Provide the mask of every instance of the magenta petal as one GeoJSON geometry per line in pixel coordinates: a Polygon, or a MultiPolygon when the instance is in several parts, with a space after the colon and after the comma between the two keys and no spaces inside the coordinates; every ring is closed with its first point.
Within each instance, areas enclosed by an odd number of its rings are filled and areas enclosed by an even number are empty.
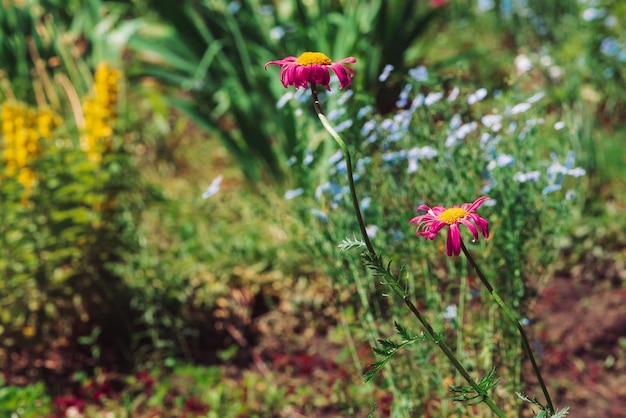
{"type": "Polygon", "coordinates": [[[471,223],[469,219],[464,219],[460,221],[462,223],[469,229],[473,236],[473,238],[472,242],[476,242],[476,241],[478,238],[478,232],[475,226],[471,223]]]}
{"type": "Polygon", "coordinates": [[[428,206],[423,204],[423,205],[418,206],[416,210],[418,212],[422,210],[430,211],[432,209],[428,206]]]}
{"type": "Polygon", "coordinates": [[[338,78],[340,82],[340,89],[350,86],[352,81],[351,79],[354,73],[352,69],[339,64],[333,64],[330,68],[334,71],[338,78]]]}
{"type": "Polygon", "coordinates": [[[357,60],[353,57],[348,57],[336,62],[339,63],[355,63],[356,61],[357,60]]]}
{"type": "Polygon", "coordinates": [[[489,237],[488,225],[488,221],[485,219],[481,217],[476,214],[471,214],[467,216],[475,223],[479,230],[485,238],[489,237]]]}
{"type": "Polygon", "coordinates": [[[490,199],[489,197],[485,196],[484,196],[477,199],[470,205],[466,208],[463,208],[468,212],[473,212],[481,206],[485,201],[490,199]]]}
{"type": "Polygon", "coordinates": [[[460,232],[457,224],[451,224],[448,233],[446,250],[449,257],[453,254],[457,256],[460,254],[460,245],[461,241],[460,232]]]}

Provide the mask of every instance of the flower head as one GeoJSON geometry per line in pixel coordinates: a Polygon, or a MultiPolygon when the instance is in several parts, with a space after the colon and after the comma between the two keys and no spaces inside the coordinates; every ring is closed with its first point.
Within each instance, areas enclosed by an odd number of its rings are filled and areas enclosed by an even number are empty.
{"type": "Polygon", "coordinates": [[[436,206],[432,208],[426,205],[420,205],[416,211],[427,210],[427,213],[416,217],[411,220],[410,224],[417,223],[416,235],[420,235],[429,240],[433,240],[442,229],[447,226],[449,227],[446,246],[446,252],[448,256],[459,255],[461,246],[461,240],[459,224],[464,224],[469,229],[473,236],[473,243],[478,239],[478,230],[487,239],[489,235],[488,230],[488,221],[474,213],[489,197],[484,196],[479,198],[472,203],[465,203],[460,207],[454,206],[447,209],[440,206],[436,206]]]}
{"type": "Polygon", "coordinates": [[[290,56],[283,59],[269,62],[264,65],[265,70],[270,65],[277,65],[281,67],[280,75],[282,83],[286,87],[293,85],[297,89],[300,87],[308,88],[308,83],[313,83],[323,85],[326,89],[330,91],[329,83],[330,79],[329,70],[333,70],[337,76],[340,82],[340,89],[350,86],[354,72],[350,67],[343,64],[356,62],[356,58],[350,57],[346,58],[337,62],[332,62],[330,58],[321,52],[305,52],[298,57],[290,56]]]}

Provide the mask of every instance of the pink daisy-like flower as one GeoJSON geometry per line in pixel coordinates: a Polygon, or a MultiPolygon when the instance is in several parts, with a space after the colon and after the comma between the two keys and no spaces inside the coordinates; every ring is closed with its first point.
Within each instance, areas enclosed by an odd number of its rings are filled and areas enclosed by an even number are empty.
{"type": "Polygon", "coordinates": [[[417,223],[416,235],[420,235],[429,240],[433,240],[442,229],[447,226],[449,227],[446,245],[446,252],[448,256],[459,255],[461,246],[461,238],[459,224],[464,224],[469,229],[473,236],[473,243],[478,239],[478,230],[486,239],[489,236],[487,220],[474,213],[489,197],[484,196],[479,198],[472,203],[465,203],[460,207],[454,206],[447,209],[440,206],[436,206],[432,208],[426,205],[420,205],[416,211],[426,210],[427,213],[416,217],[411,220],[410,224],[417,223]]]}
{"type": "Polygon", "coordinates": [[[282,83],[287,88],[290,84],[297,88],[301,87],[308,88],[308,83],[313,83],[323,85],[326,89],[330,91],[329,83],[330,79],[329,70],[333,70],[337,76],[340,82],[340,90],[351,85],[354,71],[343,63],[353,63],[357,61],[352,56],[336,62],[332,62],[330,58],[321,52],[305,52],[298,57],[290,56],[283,59],[269,62],[264,65],[265,70],[270,65],[277,65],[281,67],[280,75],[282,83]]]}

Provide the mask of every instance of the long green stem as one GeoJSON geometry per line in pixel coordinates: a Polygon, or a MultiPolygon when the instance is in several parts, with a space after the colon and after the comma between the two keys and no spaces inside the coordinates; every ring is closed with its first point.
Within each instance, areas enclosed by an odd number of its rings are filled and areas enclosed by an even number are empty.
{"type": "Polygon", "coordinates": [[[342,150],[345,157],[349,183],[350,192],[353,205],[357,218],[363,239],[368,250],[371,254],[375,255],[375,252],[368,236],[359,205],[354,183],[351,158],[349,151],[345,142],[330,124],[323,111],[320,104],[317,93],[316,84],[312,82],[311,86],[311,90],[314,102],[314,106],[317,114],[321,122],[324,127],[338,144],[342,150]]]}
{"type": "MultiPolygon", "coordinates": [[[[504,414],[482,388],[473,380],[469,374],[457,359],[452,351],[446,343],[437,334],[408,297],[401,287],[396,281],[394,277],[390,277],[393,290],[402,298],[405,304],[423,326],[427,334],[439,347],[450,361],[472,388],[499,418],[505,418],[504,414]]],[[[345,142],[331,125],[325,115],[321,107],[317,93],[316,84],[312,83],[311,88],[315,110],[323,126],[338,144],[342,150],[345,158],[351,197],[354,209],[359,225],[362,236],[368,251],[373,260],[378,259],[367,233],[360,209],[354,183],[351,159],[349,151],[345,142]]]]}
{"type": "Polygon", "coordinates": [[[532,366],[545,397],[549,414],[554,414],[554,407],[550,396],[537,364],[524,329],[514,313],[506,305],[497,291],[492,286],[476,263],[461,239],[461,248],[465,255],[476,272],[480,279],[496,302],[505,313],[508,318],[514,323],[521,336],[524,348],[531,362],[532,366]]]}

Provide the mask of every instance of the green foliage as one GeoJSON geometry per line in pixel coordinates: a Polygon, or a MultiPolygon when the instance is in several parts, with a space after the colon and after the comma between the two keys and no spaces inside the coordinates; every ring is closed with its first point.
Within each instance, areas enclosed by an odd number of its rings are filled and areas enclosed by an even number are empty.
{"type": "Polygon", "coordinates": [[[4,384],[3,380],[0,378],[0,412],[3,416],[19,418],[35,418],[45,416],[50,413],[50,399],[46,392],[46,388],[43,382],[23,387],[9,386],[4,384]]]}
{"type": "Polygon", "coordinates": [[[132,252],[136,245],[133,230],[139,211],[140,188],[137,176],[123,152],[107,155],[101,165],[88,160],[85,153],[67,148],[59,148],[49,143],[44,143],[44,152],[34,165],[35,172],[44,173],[33,193],[24,204],[21,187],[9,179],[3,180],[0,190],[2,202],[0,213],[4,227],[0,268],[3,272],[1,314],[5,346],[54,338],[71,336],[73,315],[84,315],[93,319],[104,319],[101,315],[119,315],[117,327],[127,322],[128,310],[124,308],[123,288],[107,270],[107,264],[117,262],[125,252],[132,252]],[[64,311],[61,301],[67,301],[69,312],[64,311]]]}
{"type": "Polygon", "coordinates": [[[428,338],[423,333],[418,336],[413,336],[409,334],[408,330],[396,322],[395,325],[397,332],[402,339],[398,344],[390,340],[384,339],[379,339],[378,341],[381,347],[373,347],[374,354],[385,358],[381,360],[373,363],[369,365],[367,370],[364,375],[364,379],[366,383],[372,380],[376,375],[391,359],[399,350],[417,341],[422,341],[428,338]]]}
{"type": "Polygon", "coordinates": [[[284,2],[274,8],[254,0],[232,3],[207,0],[199,3],[166,1],[151,2],[152,10],[158,14],[160,22],[142,18],[139,34],[131,39],[130,46],[147,64],[138,73],[154,76],[189,93],[190,98],[172,97],[172,102],[208,131],[217,132],[248,178],[255,181],[261,180],[265,170],[273,179],[281,179],[288,171],[297,186],[310,186],[310,173],[288,168],[288,160],[303,161],[309,140],[302,132],[302,122],[292,106],[277,109],[273,106],[286,91],[276,80],[276,75],[262,69],[266,62],[287,56],[300,54],[304,45],[311,50],[323,51],[337,60],[351,55],[363,60],[362,67],[361,89],[376,93],[376,77],[384,64],[404,65],[404,50],[415,43],[433,21],[436,10],[418,6],[422,3],[400,1],[350,2],[323,1],[305,5],[302,1],[284,2]]]}
{"type": "MultiPolygon", "coordinates": [[[[467,246],[519,314],[528,314],[526,305],[547,281],[563,244],[572,266],[586,259],[587,277],[596,277],[598,262],[620,262],[620,243],[624,241],[622,136],[624,61],[600,47],[608,37],[624,45],[624,5],[620,2],[597,2],[617,23],[612,27],[603,19],[582,20],[584,5],[568,1],[534,2],[506,13],[503,1],[486,13],[456,1],[435,10],[427,2],[367,1],[279,2],[275,9],[263,8],[260,1],[240,1],[237,13],[228,10],[226,1],[113,3],[47,0],[28,2],[28,9],[11,3],[0,12],[0,61],[16,96],[31,99],[34,92],[27,73],[35,66],[26,45],[30,36],[44,60],[59,57],[62,66],[47,69],[50,75],[67,75],[80,97],[91,83],[89,64],[119,55],[127,37],[139,30],[130,45],[144,62],[128,61],[134,75],[151,74],[174,87],[149,91],[150,99],[135,96],[119,109],[131,116],[100,166],[85,158],[71,124],[55,136],[32,167],[41,175],[27,206],[23,204],[23,188],[13,177],[0,179],[0,331],[3,348],[46,347],[46,343],[73,336],[98,359],[102,338],[118,341],[130,362],[174,366],[173,370],[153,371],[156,382],[153,393],[132,377],[119,398],[88,406],[86,414],[110,412],[122,416],[145,410],[183,412],[190,397],[210,406],[209,416],[270,416],[314,413],[333,403],[344,415],[364,415],[378,390],[391,398],[393,416],[479,416],[482,411],[451,402],[449,387],[470,404],[475,393],[454,384],[458,378],[433,344],[411,344],[417,338],[399,326],[400,342],[379,338],[393,333],[393,321],[410,324],[405,305],[388,295],[390,282],[413,300],[486,391],[496,379],[480,377],[498,368],[503,391],[494,391],[495,400],[514,415],[519,405],[509,393],[520,388],[521,350],[495,309],[481,304],[467,264],[443,257],[445,237],[428,242],[415,238],[408,222],[418,204],[447,206],[471,201],[484,192],[493,198],[494,206],[482,206],[479,213],[490,221],[491,239],[467,246]],[[310,194],[321,183],[344,186],[341,166],[327,163],[335,148],[310,115],[308,97],[300,94],[280,109],[274,105],[286,92],[273,71],[263,71],[264,62],[302,52],[304,48],[323,51],[335,59],[356,56],[355,96],[347,101],[349,112],[330,122],[353,121],[345,133],[356,154],[357,192],[373,202],[363,211],[375,244],[391,256],[374,278],[350,250],[364,247],[354,236],[357,229],[345,196],[322,187],[318,202],[305,197],[286,202],[273,190],[244,187],[237,178],[211,200],[200,200],[200,186],[230,163],[212,142],[199,135],[165,104],[162,94],[196,120],[202,128],[219,135],[250,179],[282,178],[310,194]],[[346,346],[367,340],[383,358],[375,386],[333,381],[325,371],[307,381],[243,371],[234,379],[227,368],[176,365],[176,357],[194,358],[194,350],[215,361],[234,361],[250,353],[215,333],[215,312],[223,314],[222,324],[248,324],[252,342],[258,334],[249,298],[236,306],[237,291],[263,299],[270,310],[272,297],[291,307],[312,329],[326,325],[308,310],[319,305],[344,327],[346,346]],[[393,133],[382,125],[407,116],[410,102],[393,107],[404,85],[410,85],[409,99],[442,92],[441,100],[413,109],[408,127],[393,133]],[[590,179],[547,177],[546,167],[563,165],[570,149],[590,179]],[[294,277],[315,263],[328,277],[333,299],[314,288],[309,277],[294,277]],[[375,139],[359,134],[366,120],[356,116],[362,103],[393,113],[373,116],[375,139]],[[436,156],[419,158],[417,170],[409,173],[404,152],[430,145],[436,156]],[[456,114],[462,125],[477,122],[477,127],[449,148],[444,142],[458,132],[450,126],[456,114]],[[423,62],[432,76],[407,83],[406,69],[423,62]],[[530,72],[518,75],[512,59],[525,53],[535,66],[530,72]],[[524,113],[510,111],[541,89],[547,94],[524,113]],[[484,115],[503,116],[499,133],[481,122],[484,115]],[[387,84],[376,80],[385,63],[396,65],[387,84]],[[488,98],[469,106],[466,99],[485,86],[488,98]],[[518,182],[513,176],[539,170],[541,180],[518,182]],[[323,222],[308,214],[312,206],[328,216],[323,222]],[[184,155],[197,158],[195,170],[189,170],[184,155]],[[514,157],[511,165],[497,163],[503,154],[514,157]],[[544,188],[558,183],[562,189],[543,194],[544,188]],[[391,261],[407,264],[397,275],[391,261]],[[310,150],[315,160],[311,166],[303,163],[310,150]],[[456,86],[460,98],[446,101],[456,86]],[[446,311],[452,305],[459,311],[453,318],[446,311]],[[481,147],[483,136],[492,147],[481,147]],[[159,186],[146,187],[146,178],[159,186]]],[[[50,414],[50,400],[42,384],[22,388],[0,386],[0,415],[37,416],[50,414]]],[[[340,109],[342,94],[326,95],[325,110],[340,109]]],[[[128,89],[143,94],[151,87],[134,79],[128,89]]],[[[70,109],[61,93],[59,107],[68,122],[70,109]]],[[[357,376],[366,360],[352,354],[357,376]]],[[[78,383],[98,381],[84,372],[78,383]]],[[[552,416],[566,416],[567,407],[552,416]]],[[[534,397],[524,399],[541,408],[534,397]]],[[[388,406],[378,402],[379,414],[388,406]]]]}
{"type": "MultiPolygon", "coordinates": [[[[375,231],[374,248],[384,248],[400,261],[410,260],[406,271],[414,273],[415,279],[408,277],[399,293],[424,303],[424,309],[437,326],[452,326],[450,339],[459,356],[480,370],[501,370],[509,394],[519,386],[521,354],[515,330],[504,318],[490,309],[480,312],[460,310],[460,323],[476,323],[475,328],[445,325],[437,318],[448,305],[463,307],[469,300],[469,292],[462,282],[474,273],[443,257],[445,236],[429,242],[412,238],[413,231],[406,231],[411,212],[420,204],[450,206],[472,201],[484,193],[494,200],[480,210],[490,223],[491,234],[479,263],[495,280],[507,304],[522,313],[531,292],[543,287],[559,251],[560,236],[573,220],[562,215],[577,210],[575,195],[583,195],[585,190],[570,173],[577,177],[585,171],[574,168],[573,156],[581,153],[580,144],[570,133],[581,128],[574,116],[565,109],[551,114],[541,94],[536,96],[520,83],[491,97],[468,99],[481,91],[457,79],[431,77],[418,81],[408,81],[402,109],[392,117],[375,117],[373,121],[358,123],[347,137],[357,137],[356,130],[361,128],[365,138],[353,140],[356,151],[357,191],[361,198],[372,201],[364,211],[365,223],[375,231]],[[566,130],[552,128],[561,120],[565,121],[566,130]],[[496,128],[490,118],[498,121],[496,128]]],[[[318,246],[330,277],[348,275],[340,284],[358,292],[363,323],[355,324],[355,334],[364,333],[373,344],[372,331],[386,318],[402,318],[405,313],[402,304],[378,301],[388,281],[368,280],[361,269],[345,269],[348,257],[335,264],[330,260],[338,255],[330,247],[318,246]]],[[[327,239],[333,240],[354,233],[356,226],[350,210],[351,204],[346,189],[345,171],[340,168],[341,161],[336,165],[317,208],[328,215],[327,239]]],[[[370,260],[376,277],[396,277],[378,260],[370,260]]],[[[428,366],[429,374],[442,381],[450,370],[437,364],[428,366]]],[[[386,380],[406,381],[410,369],[400,368],[386,380]]],[[[397,395],[438,389],[413,387],[397,395]]],[[[429,407],[425,404],[405,411],[422,414],[429,407]]],[[[419,350],[414,350],[413,361],[425,355],[419,350]]],[[[339,247],[349,247],[350,240],[339,247]]]]}
{"type": "MultiPolygon", "coordinates": [[[[476,392],[471,386],[455,386],[451,385],[449,389],[453,394],[452,399],[457,402],[466,403],[470,405],[477,404],[483,401],[481,394],[476,392]]],[[[489,393],[498,383],[500,379],[496,378],[495,369],[493,369],[478,382],[479,387],[483,393],[489,393]]]]}

